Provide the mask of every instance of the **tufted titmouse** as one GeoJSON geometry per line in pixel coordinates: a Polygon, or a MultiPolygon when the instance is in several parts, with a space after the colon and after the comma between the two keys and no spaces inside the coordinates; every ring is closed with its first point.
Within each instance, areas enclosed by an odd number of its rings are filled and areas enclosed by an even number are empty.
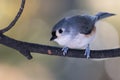
{"type": "Polygon", "coordinates": [[[50,40],[50,41],[54,41],[58,43],[59,45],[63,46],[62,51],[63,51],[63,55],[65,55],[67,53],[68,49],[68,48],[72,48],[79,49],[83,47],[85,47],[85,54],[83,54],[87,56],[88,59],[90,56],[90,50],[89,46],[90,42],[94,39],[96,32],[96,30],[95,23],[99,20],[115,15],[115,14],[105,12],[101,12],[95,15],[96,16],[84,15],[78,15],[70,17],[67,17],[62,19],[53,27],[52,32],[52,36],[50,40]]]}

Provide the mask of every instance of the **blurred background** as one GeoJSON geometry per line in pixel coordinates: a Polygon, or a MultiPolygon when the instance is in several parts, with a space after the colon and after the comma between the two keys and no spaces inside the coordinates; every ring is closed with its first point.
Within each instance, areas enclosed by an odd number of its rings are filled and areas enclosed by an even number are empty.
{"type": "MultiPolygon", "coordinates": [[[[51,36],[51,30],[54,25],[62,18],[66,16],[69,16],[79,14],[79,15],[84,14],[88,14],[93,15],[99,12],[108,12],[117,14],[116,16],[107,18],[103,20],[96,23],[97,30],[97,34],[96,38],[92,44],[91,43],[91,48],[94,49],[110,49],[119,47],[120,25],[120,14],[119,16],[120,10],[120,0],[27,0],[26,3],[24,11],[22,15],[16,25],[10,30],[6,33],[4,33],[8,36],[18,40],[35,43],[48,45],[55,46],[60,46],[53,42],[50,42],[49,40],[51,36]]],[[[3,45],[0,45],[0,80],[89,80],[119,80],[120,78],[119,73],[120,75],[120,58],[105,59],[99,60],[92,60],[71,58],[67,58],[37,54],[32,53],[32,54],[34,58],[31,60],[27,60],[25,57],[15,50],[14,50],[3,45]]],[[[20,6],[21,2],[21,0],[0,0],[0,29],[1,29],[7,26],[14,18],[20,6]]]]}

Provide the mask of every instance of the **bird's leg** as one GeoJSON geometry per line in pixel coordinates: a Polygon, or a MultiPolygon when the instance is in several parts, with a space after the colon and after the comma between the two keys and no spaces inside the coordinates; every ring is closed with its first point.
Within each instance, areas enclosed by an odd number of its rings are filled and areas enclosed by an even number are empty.
{"type": "Polygon", "coordinates": [[[63,54],[64,55],[66,55],[68,51],[69,48],[68,47],[64,47],[62,48],[63,54]]]}
{"type": "Polygon", "coordinates": [[[87,56],[87,60],[90,56],[90,49],[89,44],[88,44],[85,50],[85,54],[83,54],[87,56]]]}

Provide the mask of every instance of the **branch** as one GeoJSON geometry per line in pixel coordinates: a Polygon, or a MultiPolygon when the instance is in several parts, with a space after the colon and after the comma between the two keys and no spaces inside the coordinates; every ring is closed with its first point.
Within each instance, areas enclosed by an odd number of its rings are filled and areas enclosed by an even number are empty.
{"type": "MultiPolygon", "coordinates": [[[[0,36],[0,43],[11,48],[15,49],[21,53],[23,55],[29,59],[32,59],[32,57],[30,53],[33,52],[41,54],[53,55],[58,56],[69,57],[82,58],[86,58],[86,56],[84,56],[84,50],[69,49],[68,52],[69,53],[64,56],[62,53],[61,48],[50,46],[38,44],[25,42],[19,41],[6,36],[2,34],[0,36]]],[[[120,55],[120,48],[116,49],[106,50],[91,50],[91,55],[90,55],[91,57],[89,58],[98,58],[96,59],[101,58],[106,58],[115,57],[119,57],[120,55]]]]}
{"type": "MultiPolygon", "coordinates": [[[[7,46],[14,49],[18,51],[23,55],[29,59],[32,59],[31,52],[39,53],[42,54],[53,55],[57,56],[69,57],[82,58],[86,58],[86,56],[84,56],[84,50],[69,49],[68,54],[67,54],[64,56],[62,53],[61,48],[51,46],[38,44],[25,42],[13,39],[3,34],[4,33],[11,29],[13,27],[20,17],[23,11],[25,3],[25,0],[22,0],[21,6],[16,16],[12,22],[5,28],[1,30],[0,31],[0,44],[7,46]]],[[[103,50],[91,50],[91,55],[90,55],[91,57],[89,58],[104,58],[119,57],[120,55],[120,48],[116,48],[118,49],[103,50]]]]}
{"type": "Polygon", "coordinates": [[[4,29],[0,30],[0,33],[4,33],[11,29],[16,23],[20,17],[23,11],[25,3],[25,0],[22,0],[20,9],[19,10],[13,21],[6,27],[4,29]]]}

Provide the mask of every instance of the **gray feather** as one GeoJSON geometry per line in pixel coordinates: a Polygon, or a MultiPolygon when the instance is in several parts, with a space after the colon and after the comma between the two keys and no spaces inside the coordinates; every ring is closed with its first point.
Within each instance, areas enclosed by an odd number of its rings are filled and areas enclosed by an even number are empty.
{"type": "Polygon", "coordinates": [[[101,12],[95,15],[96,16],[82,15],[78,15],[67,18],[64,18],[57,23],[53,28],[53,31],[55,31],[61,28],[65,28],[65,32],[75,31],[74,32],[75,34],[79,32],[79,33],[83,34],[87,34],[86,35],[91,33],[91,32],[93,29],[95,25],[96,21],[109,17],[114,15],[116,14],[104,12],[101,12]]]}
{"type": "Polygon", "coordinates": [[[82,34],[87,34],[91,33],[92,30],[94,26],[93,21],[94,20],[90,17],[92,16],[84,15],[79,16],[81,15],[77,15],[72,17],[68,19],[67,18],[67,22],[69,26],[71,29],[72,30],[74,30],[74,34],[76,32],[78,32],[82,34]]]}
{"type": "Polygon", "coordinates": [[[100,12],[96,14],[96,19],[97,21],[108,17],[114,16],[116,14],[104,12],[100,12]]]}

